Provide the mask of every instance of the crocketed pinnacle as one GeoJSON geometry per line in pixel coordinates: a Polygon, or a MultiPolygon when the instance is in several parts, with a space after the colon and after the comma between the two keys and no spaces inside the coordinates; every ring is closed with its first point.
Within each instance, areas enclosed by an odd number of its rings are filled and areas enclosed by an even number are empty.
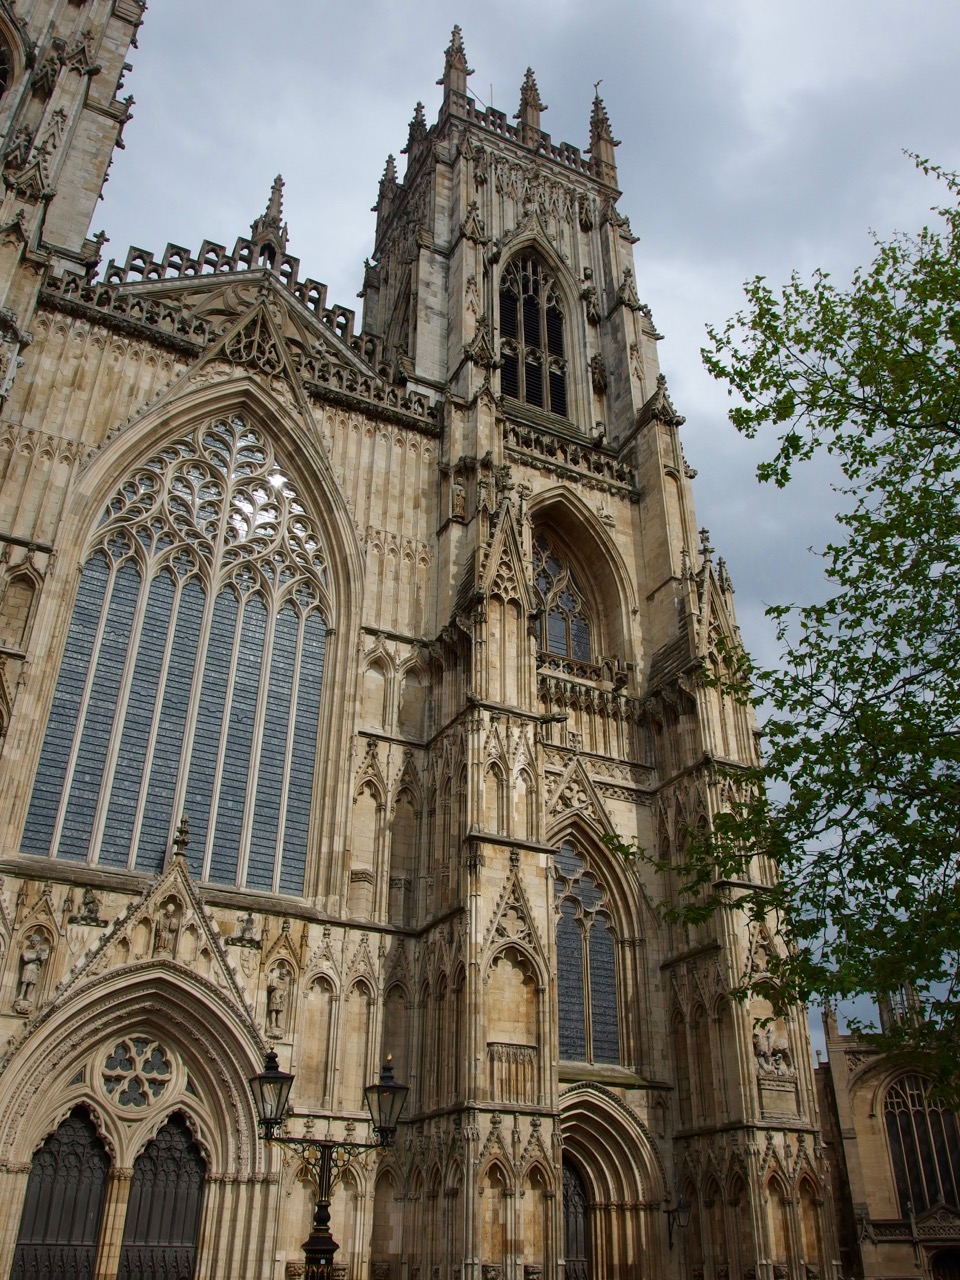
{"type": "Polygon", "coordinates": [[[445,63],[443,76],[436,82],[444,87],[445,95],[451,92],[466,93],[466,78],[474,72],[468,65],[460,26],[454,25],[450,42],[445,52],[445,63]]]}
{"type": "Polygon", "coordinates": [[[541,99],[533,70],[528,66],[521,89],[520,110],[515,118],[522,119],[529,112],[539,113],[548,109],[541,99]]]}
{"type": "Polygon", "coordinates": [[[428,131],[423,103],[418,101],[415,108],[414,115],[410,123],[407,143],[400,154],[411,156],[427,138],[428,131]]]}
{"type": "Polygon", "coordinates": [[[599,142],[605,142],[614,147],[621,145],[619,141],[613,138],[610,122],[605,105],[598,92],[595,92],[590,122],[590,147],[592,152],[599,142]]]}
{"type": "Polygon", "coordinates": [[[392,153],[388,155],[381,181],[381,187],[388,185],[393,185],[397,183],[398,178],[395,158],[392,153]]]}
{"type": "Polygon", "coordinates": [[[282,176],[278,174],[274,180],[265,213],[256,219],[251,228],[253,239],[262,238],[272,232],[279,235],[282,227],[283,211],[283,190],[284,184],[282,176]]]}

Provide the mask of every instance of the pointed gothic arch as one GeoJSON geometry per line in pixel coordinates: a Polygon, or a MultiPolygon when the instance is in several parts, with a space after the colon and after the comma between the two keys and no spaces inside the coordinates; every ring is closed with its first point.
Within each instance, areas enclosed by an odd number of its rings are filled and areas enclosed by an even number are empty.
{"type": "Polygon", "coordinates": [[[333,872],[310,855],[320,843],[320,825],[334,822],[348,783],[334,764],[342,755],[347,727],[326,690],[357,666],[338,624],[352,620],[359,599],[362,567],[357,536],[322,450],[305,441],[289,410],[246,376],[158,406],[114,437],[81,469],[65,522],[62,557],[83,567],[76,596],[69,584],[41,598],[36,621],[41,634],[67,638],[69,620],[88,640],[87,668],[74,646],[59,640],[36,660],[45,677],[25,692],[22,721],[30,751],[38,753],[45,792],[16,798],[28,852],[60,856],[61,835],[70,832],[63,857],[99,859],[102,848],[110,865],[159,861],[193,784],[201,789],[199,809],[211,819],[208,844],[195,841],[191,853],[204,859],[198,875],[307,896],[333,872]],[[198,481],[194,496],[166,491],[197,449],[201,469],[215,475],[208,440],[238,422],[261,457],[261,465],[221,447],[231,515],[207,550],[202,536],[178,551],[185,524],[208,519],[207,492],[198,481]],[[281,505],[283,538],[306,536],[311,546],[295,571],[315,592],[310,619],[293,587],[260,556],[274,498],[281,505]],[[72,759],[89,755],[85,732],[104,761],[92,812],[71,811],[72,759]],[[221,675],[198,667],[189,690],[164,707],[195,652],[191,627],[205,653],[225,652],[227,701],[213,689],[221,675]],[[149,766],[159,761],[155,780],[146,773],[138,799],[133,788],[114,786],[116,768],[149,766]],[[77,735],[52,775],[41,739],[53,722],[58,740],[77,735]],[[81,691],[57,707],[54,674],[72,653],[70,679],[81,691]],[[247,766],[227,772],[216,762],[228,751],[247,766]],[[303,779],[290,789],[295,808],[279,804],[294,770],[303,779]],[[333,769],[324,810],[312,801],[333,769]],[[217,814],[241,826],[218,837],[217,814]],[[198,725],[220,737],[206,746],[196,740],[198,725]],[[279,737],[261,767],[262,747],[272,732],[279,737]],[[222,798],[223,787],[243,790],[245,800],[222,798]],[[200,713],[208,692],[217,720],[200,713]],[[101,657],[107,694],[97,693],[101,657]],[[260,651],[281,656],[260,667],[260,651]],[[218,839],[239,853],[216,853],[218,839]],[[111,647],[100,642],[108,618],[111,647]],[[138,848],[147,829],[152,849],[138,848]],[[216,642],[217,627],[234,637],[216,642]],[[99,615],[98,595],[110,595],[99,615]],[[128,752],[131,733],[140,745],[128,752]]]}
{"type": "Polygon", "coordinates": [[[534,531],[544,530],[564,553],[587,591],[593,607],[597,632],[593,646],[595,663],[599,656],[619,658],[622,663],[639,661],[639,656],[633,652],[632,633],[634,629],[632,618],[638,606],[636,590],[620,551],[611,538],[608,530],[578,494],[557,486],[539,494],[531,500],[530,513],[534,531]]]}

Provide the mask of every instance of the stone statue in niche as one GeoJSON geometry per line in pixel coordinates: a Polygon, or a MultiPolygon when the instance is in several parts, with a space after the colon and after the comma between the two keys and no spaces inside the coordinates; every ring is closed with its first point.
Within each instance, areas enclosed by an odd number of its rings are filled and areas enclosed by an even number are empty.
{"type": "Polygon", "coordinates": [[[466,515],[466,490],[459,477],[455,477],[453,482],[452,491],[452,516],[456,519],[464,519],[466,515]]]}
{"type": "Polygon", "coordinates": [[[278,1039],[284,1034],[286,1021],[289,989],[289,976],[286,966],[281,965],[269,976],[267,991],[267,1035],[278,1039]]]}
{"type": "Polygon", "coordinates": [[[35,1006],[38,986],[42,975],[43,968],[50,955],[50,947],[46,937],[40,930],[34,930],[26,940],[21,951],[16,996],[13,1007],[16,1012],[23,1014],[30,1013],[35,1006]]]}
{"type": "Polygon", "coordinates": [[[792,1057],[788,1039],[784,1031],[774,1026],[763,1028],[756,1028],[753,1034],[753,1045],[760,1075],[779,1077],[793,1076],[792,1057]]]}
{"type": "Polygon", "coordinates": [[[180,915],[177,901],[171,898],[164,906],[156,922],[154,934],[154,955],[164,954],[172,958],[175,954],[180,927],[180,915]]]}
{"type": "Polygon", "coordinates": [[[238,917],[238,926],[236,932],[226,940],[227,945],[257,950],[261,949],[262,940],[256,936],[256,930],[254,917],[251,911],[238,917]]]}
{"type": "Polygon", "coordinates": [[[601,323],[601,314],[599,304],[598,291],[593,281],[593,273],[591,267],[586,267],[584,271],[583,284],[581,290],[581,298],[585,305],[587,319],[590,324],[597,325],[601,323]]]}
{"type": "Polygon", "coordinates": [[[68,923],[73,924],[86,925],[99,928],[107,927],[108,921],[100,917],[100,903],[92,889],[88,887],[83,890],[82,899],[78,911],[68,917],[68,923]]]}

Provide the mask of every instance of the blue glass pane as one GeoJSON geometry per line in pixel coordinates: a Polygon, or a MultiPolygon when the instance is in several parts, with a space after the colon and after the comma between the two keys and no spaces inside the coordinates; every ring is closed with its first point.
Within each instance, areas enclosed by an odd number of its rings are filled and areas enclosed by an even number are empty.
{"type": "Polygon", "coordinates": [[[116,574],[111,591],[106,622],[99,649],[65,814],[58,852],[61,857],[83,860],[87,855],[102,782],[105,759],[116,712],[117,701],[126,661],[132,623],[141,585],[140,573],[134,562],[126,561],[116,574]]]}
{"type": "Polygon", "coordinates": [[[565,842],[555,854],[555,865],[568,879],[572,879],[583,870],[584,864],[583,858],[577,853],[572,844],[565,842]]]}
{"type": "Polygon", "coordinates": [[[580,615],[571,619],[570,625],[571,647],[571,656],[578,661],[589,661],[591,656],[589,626],[585,618],[580,615]]]}
{"type": "Polygon", "coordinates": [[[548,641],[547,648],[550,653],[568,657],[567,625],[565,615],[556,610],[551,610],[548,616],[548,641]]]}
{"type": "Polygon", "coordinates": [[[596,917],[589,935],[589,954],[593,1061],[603,1063],[620,1063],[617,1005],[616,969],[614,940],[603,917],[596,917]]]}
{"type": "Polygon", "coordinates": [[[126,866],[132,841],[137,808],[141,790],[147,751],[158,695],[158,687],[175,589],[173,581],[167,573],[162,573],[151,584],[140,637],[133,680],[128,701],[118,757],[111,786],[110,802],[98,861],[106,865],[126,866]]]}
{"type": "Polygon", "coordinates": [[[267,610],[258,596],[247,598],[244,608],[236,666],[226,733],[225,761],[220,783],[209,875],[210,881],[235,885],[246,802],[249,766],[259,691],[267,610]]]}
{"type": "MultiPolygon", "coordinates": [[[[173,640],[161,703],[156,742],[151,766],[142,828],[138,848],[136,865],[139,870],[156,871],[161,869],[172,822],[172,808],[179,772],[185,720],[194,679],[194,671],[205,602],[205,592],[198,580],[192,579],[180,594],[173,640]]],[[[191,861],[191,872],[196,872],[195,862],[191,861]]]]}
{"type": "Polygon", "coordinates": [[[231,590],[224,590],[218,596],[214,605],[201,688],[197,720],[191,751],[185,807],[190,819],[192,844],[190,865],[192,874],[199,876],[202,872],[203,855],[206,847],[213,790],[221,739],[221,731],[238,609],[238,600],[231,590]]]}
{"type": "Polygon", "coordinates": [[[280,885],[282,891],[297,894],[303,893],[316,752],[321,688],[325,651],[326,625],[321,615],[312,612],[305,621],[300,676],[298,688],[292,764],[285,826],[280,885]]]}
{"type": "Polygon", "coordinates": [[[102,553],[97,553],[83,569],[45,737],[21,847],[24,852],[46,856],[49,852],[69,756],[109,575],[108,561],[102,553]]]}
{"type": "Polygon", "coordinates": [[[560,1058],[568,1060],[585,1061],[587,1052],[585,1029],[585,1006],[582,947],[582,931],[575,917],[576,908],[570,900],[563,902],[557,930],[558,974],[558,1013],[560,1058]]]}
{"type": "Polygon", "coordinates": [[[283,609],[277,617],[271,658],[270,679],[257,782],[253,825],[246,882],[248,887],[272,890],[276,858],[285,761],[289,731],[294,672],[300,616],[291,603],[283,609]]]}

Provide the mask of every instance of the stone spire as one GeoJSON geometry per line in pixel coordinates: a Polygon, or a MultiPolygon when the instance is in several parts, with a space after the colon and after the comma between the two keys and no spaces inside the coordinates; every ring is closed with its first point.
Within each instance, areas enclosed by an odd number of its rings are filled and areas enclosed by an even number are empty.
{"type": "Polygon", "coordinates": [[[274,266],[278,258],[282,258],[286,251],[288,230],[283,220],[283,178],[278,174],[273,183],[270,196],[265,213],[257,218],[251,225],[251,238],[255,251],[255,258],[262,263],[266,260],[267,265],[274,266]]]}
{"type": "Polygon", "coordinates": [[[590,140],[589,153],[592,159],[595,176],[605,184],[616,187],[617,183],[617,173],[614,149],[621,143],[613,137],[607,110],[598,92],[600,81],[595,84],[595,94],[590,122],[590,140]]]}
{"type": "Polygon", "coordinates": [[[460,26],[454,25],[450,43],[445,52],[445,64],[443,76],[436,82],[444,88],[444,103],[447,104],[452,94],[465,95],[467,90],[467,77],[474,73],[468,66],[460,26]]]}
{"type": "Polygon", "coordinates": [[[541,137],[540,120],[541,112],[548,109],[541,99],[532,68],[528,67],[521,89],[520,106],[514,118],[519,121],[521,141],[524,145],[536,147],[541,137]]]}

